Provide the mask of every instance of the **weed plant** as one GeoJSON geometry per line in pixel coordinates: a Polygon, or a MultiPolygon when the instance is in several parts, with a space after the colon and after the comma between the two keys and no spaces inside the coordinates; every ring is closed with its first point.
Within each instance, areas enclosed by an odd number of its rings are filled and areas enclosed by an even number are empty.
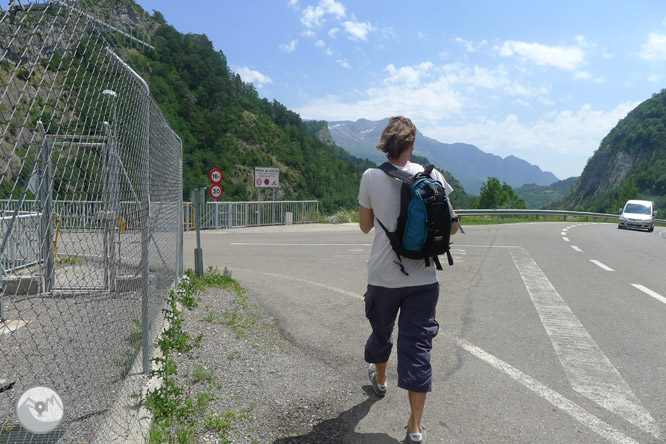
{"type": "MultiPolygon", "coordinates": [[[[168,326],[159,338],[158,343],[161,355],[152,359],[153,369],[150,373],[151,377],[159,378],[161,385],[147,394],[146,403],[153,415],[153,421],[149,433],[149,443],[187,444],[196,442],[198,436],[205,432],[212,432],[221,443],[233,443],[228,434],[234,422],[247,417],[254,407],[239,411],[227,411],[219,414],[209,409],[210,402],[216,399],[216,395],[207,391],[192,398],[178,382],[178,364],[173,358],[174,353],[186,354],[200,347],[203,334],[192,339],[183,328],[183,309],[191,310],[197,307],[196,294],[204,290],[209,286],[231,290],[238,294],[245,294],[245,290],[228,276],[224,276],[211,268],[202,276],[197,276],[192,270],[188,270],[178,289],[169,292],[163,312],[168,326]]],[[[194,368],[191,376],[194,383],[200,382],[216,388],[221,386],[215,382],[214,373],[199,365],[194,368]]],[[[133,335],[126,340],[133,343],[137,340],[133,335]]]]}

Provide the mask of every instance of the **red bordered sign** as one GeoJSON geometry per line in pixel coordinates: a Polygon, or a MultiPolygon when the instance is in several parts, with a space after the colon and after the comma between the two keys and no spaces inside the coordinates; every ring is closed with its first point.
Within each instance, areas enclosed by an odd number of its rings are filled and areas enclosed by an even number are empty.
{"type": "Polygon", "coordinates": [[[209,188],[209,195],[214,199],[218,199],[222,196],[223,192],[222,188],[219,184],[215,184],[210,187],[209,188]]]}
{"type": "Polygon", "coordinates": [[[209,173],[209,180],[214,184],[218,184],[222,181],[223,177],[222,171],[217,168],[213,168],[209,173]]]}

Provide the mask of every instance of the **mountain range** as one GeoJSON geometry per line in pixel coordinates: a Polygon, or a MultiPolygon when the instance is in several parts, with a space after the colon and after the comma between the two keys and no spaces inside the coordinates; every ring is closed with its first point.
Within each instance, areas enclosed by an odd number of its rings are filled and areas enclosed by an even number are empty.
{"type": "MultiPolygon", "coordinates": [[[[450,172],[460,182],[467,192],[477,195],[483,183],[490,177],[495,177],[515,188],[528,184],[547,186],[559,180],[553,173],[546,171],[515,156],[502,157],[485,152],[473,145],[464,143],[443,143],[428,137],[417,131],[414,153],[428,158],[438,169],[450,172]]],[[[388,118],[378,121],[360,119],[356,121],[329,121],[329,130],[335,143],[349,151],[352,155],[379,163],[386,160],[384,154],[375,149],[382,131],[388,122],[388,118]]]]}

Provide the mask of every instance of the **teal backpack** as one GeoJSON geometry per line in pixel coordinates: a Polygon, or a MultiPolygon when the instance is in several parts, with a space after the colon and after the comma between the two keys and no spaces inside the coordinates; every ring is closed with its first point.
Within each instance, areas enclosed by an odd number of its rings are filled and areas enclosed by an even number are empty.
{"type": "Polygon", "coordinates": [[[453,265],[453,261],[450,251],[450,238],[453,221],[448,198],[441,182],[436,180],[431,177],[433,165],[426,166],[423,172],[412,175],[397,168],[388,162],[386,162],[377,167],[388,175],[401,181],[400,204],[400,212],[398,217],[396,231],[390,233],[381,221],[377,219],[380,225],[385,232],[393,249],[398,257],[397,263],[400,267],[403,274],[408,275],[402,263],[402,257],[413,259],[423,259],[426,266],[430,266],[431,258],[438,270],[443,270],[437,255],[446,254],[449,265],[453,265]]]}

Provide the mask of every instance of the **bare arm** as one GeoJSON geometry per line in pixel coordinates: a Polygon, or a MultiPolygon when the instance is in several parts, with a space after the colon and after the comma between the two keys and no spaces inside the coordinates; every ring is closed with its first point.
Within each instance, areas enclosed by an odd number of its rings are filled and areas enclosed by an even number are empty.
{"type": "MultiPolygon", "coordinates": [[[[453,235],[457,233],[458,231],[458,225],[454,223],[452,225],[451,235],[453,235]]],[[[457,215],[453,209],[450,201],[449,200],[449,204],[451,212],[453,218],[456,218],[457,216],[457,215]]]]}
{"type": "Polygon", "coordinates": [[[374,226],[374,215],[373,210],[364,207],[360,205],[359,208],[359,217],[360,221],[359,225],[362,232],[367,234],[374,226]]]}

